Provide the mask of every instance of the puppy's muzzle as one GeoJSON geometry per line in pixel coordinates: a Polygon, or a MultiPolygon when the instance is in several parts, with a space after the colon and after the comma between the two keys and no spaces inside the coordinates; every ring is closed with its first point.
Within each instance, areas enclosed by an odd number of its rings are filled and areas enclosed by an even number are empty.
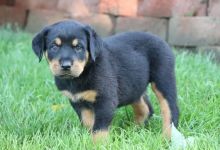
{"type": "Polygon", "coordinates": [[[60,60],[60,65],[63,71],[70,71],[72,63],[72,61],[70,60],[63,59],[65,60],[60,60]]]}

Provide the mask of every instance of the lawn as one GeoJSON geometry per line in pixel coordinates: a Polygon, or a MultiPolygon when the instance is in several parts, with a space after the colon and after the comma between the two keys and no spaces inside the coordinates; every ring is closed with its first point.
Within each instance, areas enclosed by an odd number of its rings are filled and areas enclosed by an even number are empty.
{"type": "MultiPolygon", "coordinates": [[[[155,110],[155,114],[150,120],[149,124],[145,127],[136,126],[133,122],[133,114],[130,107],[119,108],[116,113],[110,131],[111,136],[109,142],[93,145],[90,135],[86,129],[82,127],[75,113],[69,104],[68,100],[59,93],[54,84],[53,78],[49,71],[47,64],[44,59],[40,64],[32,51],[31,44],[32,35],[20,31],[14,32],[8,29],[0,29],[0,149],[8,150],[26,149],[24,150],[59,149],[74,149],[78,150],[91,149],[111,149],[115,150],[120,149],[150,150],[169,149],[169,142],[163,139],[161,135],[161,119],[159,107],[155,97],[149,88],[151,101],[155,110]]],[[[176,70],[178,94],[178,101],[181,113],[179,125],[179,130],[186,136],[192,136],[197,138],[192,149],[214,150],[220,149],[220,67],[210,60],[211,55],[204,56],[200,54],[195,54],[184,52],[176,52],[176,70]]]]}

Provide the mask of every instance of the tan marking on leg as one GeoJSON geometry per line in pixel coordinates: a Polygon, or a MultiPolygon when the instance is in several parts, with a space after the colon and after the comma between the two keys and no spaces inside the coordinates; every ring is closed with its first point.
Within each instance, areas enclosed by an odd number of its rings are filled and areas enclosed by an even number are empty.
{"type": "Polygon", "coordinates": [[[70,101],[76,102],[80,100],[86,101],[89,102],[94,102],[96,101],[97,93],[95,90],[88,90],[74,94],[73,94],[70,92],[66,90],[64,90],[62,91],[63,95],[64,95],[70,99],[72,100],[70,101]]]}
{"type": "Polygon", "coordinates": [[[94,114],[93,110],[87,108],[83,108],[81,112],[81,116],[82,122],[85,127],[90,130],[93,128],[94,122],[95,117],[94,114]]]}
{"type": "Polygon", "coordinates": [[[171,114],[169,106],[166,99],[165,98],[162,94],[157,88],[155,83],[150,84],[152,85],[152,88],[159,101],[160,106],[161,110],[162,118],[163,116],[163,135],[169,139],[171,138],[171,114]]]}
{"type": "Polygon", "coordinates": [[[135,122],[139,124],[144,124],[144,122],[147,118],[149,114],[149,109],[147,105],[144,100],[143,96],[142,96],[139,101],[136,102],[132,104],[133,109],[135,114],[135,122]]]}
{"type": "Polygon", "coordinates": [[[93,142],[95,143],[104,141],[108,140],[108,136],[109,134],[108,130],[100,130],[93,133],[93,142]]]}

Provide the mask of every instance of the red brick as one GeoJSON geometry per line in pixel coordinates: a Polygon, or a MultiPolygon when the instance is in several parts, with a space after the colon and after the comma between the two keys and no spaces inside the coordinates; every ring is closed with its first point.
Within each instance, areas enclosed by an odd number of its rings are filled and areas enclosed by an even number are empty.
{"type": "Polygon", "coordinates": [[[20,26],[21,27],[23,27],[25,22],[26,16],[26,11],[25,9],[12,7],[6,6],[0,6],[0,24],[10,23],[12,24],[16,24],[20,26]]]}
{"type": "Polygon", "coordinates": [[[139,2],[138,15],[142,16],[159,17],[170,17],[172,14],[172,10],[171,12],[173,3],[174,0],[140,0],[139,2]]]}
{"type": "Polygon", "coordinates": [[[74,18],[77,20],[85,24],[89,24],[92,28],[93,27],[96,32],[101,36],[107,36],[112,34],[113,24],[110,17],[108,15],[100,14],[94,14],[94,15],[86,17],[82,17],[74,18]]]}
{"type": "Polygon", "coordinates": [[[4,5],[13,6],[15,4],[15,0],[0,0],[0,5],[4,5]]]}
{"type": "Polygon", "coordinates": [[[58,9],[66,12],[70,13],[72,17],[73,17],[89,16],[90,15],[90,11],[89,7],[92,7],[93,5],[92,6],[93,2],[92,4],[93,0],[90,4],[88,1],[82,0],[59,0],[58,5],[58,9]],[[88,5],[91,4],[90,6],[88,5]]]}
{"type": "Polygon", "coordinates": [[[159,36],[163,39],[165,40],[166,39],[166,35],[167,31],[168,20],[164,19],[155,18],[147,17],[140,17],[136,18],[126,17],[119,17],[116,22],[116,27],[115,31],[118,32],[135,31],[139,31],[150,32],[159,36]]]}
{"type": "Polygon", "coordinates": [[[26,30],[30,32],[34,32],[34,33],[39,31],[44,27],[46,26],[62,20],[68,19],[69,17],[66,13],[56,12],[58,11],[41,10],[31,10],[29,14],[28,20],[27,23],[26,30]]]}
{"type": "Polygon", "coordinates": [[[213,16],[220,17],[220,1],[218,0],[209,0],[209,5],[208,14],[209,16],[213,16]]]}
{"type": "Polygon", "coordinates": [[[99,8],[98,7],[98,6],[100,2],[100,0],[84,0],[84,2],[88,8],[89,8],[90,12],[94,13],[95,11],[97,13],[99,8]]]}
{"type": "Polygon", "coordinates": [[[137,15],[138,1],[139,0],[100,0],[99,9],[100,12],[105,13],[106,13],[119,16],[135,16],[137,15]]]}
{"type": "Polygon", "coordinates": [[[52,10],[56,9],[58,0],[16,0],[16,6],[22,7],[30,9],[54,9],[52,10]]]}
{"type": "Polygon", "coordinates": [[[172,16],[206,16],[207,7],[207,3],[206,0],[174,0],[173,6],[172,9],[172,16]]]}
{"type": "Polygon", "coordinates": [[[7,5],[7,0],[0,0],[0,5],[7,5]]]}
{"type": "Polygon", "coordinates": [[[208,17],[175,17],[170,20],[169,29],[169,43],[173,45],[180,46],[199,46],[216,45],[220,45],[220,18],[208,17]]]}
{"type": "MultiPolygon", "coordinates": [[[[67,19],[71,19],[70,18],[69,14],[55,11],[37,10],[32,10],[34,11],[30,11],[30,12],[27,25],[26,30],[32,32],[37,32],[47,25],[52,24],[59,21],[67,19]]],[[[110,17],[107,15],[95,14],[97,15],[93,15],[84,17],[79,17],[73,18],[85,24],[89,24],[90,25],[96,30],[99,35],[104,36],[110,35],[113,27],[110,17]],[[101,19],[101,23],[100,21],[101,19]]]]}
{"type": "Polygon", "coordinates": [[[138,15],[142,16],[161,17],[182,16],[205,16],[206,14],[207,4],[205,1],[197,0],[140,0],[139,3],[138,15]]]}

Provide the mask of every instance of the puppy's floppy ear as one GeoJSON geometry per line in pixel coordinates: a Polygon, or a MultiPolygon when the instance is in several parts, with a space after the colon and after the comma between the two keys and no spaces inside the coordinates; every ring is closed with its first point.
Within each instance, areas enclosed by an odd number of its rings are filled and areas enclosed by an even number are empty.
{"type": "Polygon", "coordinates": [[[90,53],[92,60],[95,61],[96,57],[99,55],[102,45],[103,44],[101,39],[97,34],[91,27],[87,25],[87,26],[84,27],[85,31],[86,31],[88,44],[88,49],[90,53]]]}
{"type": "Polygon", "coordinates": [[[43,30],[36,34],[32,41],[32,48],[34,52],[38,57],[39,58],[39,62],[41,61],[43,54],[43,50],[44,52],[46,48],[45,41],[46,43],[45,38],[45,37],[48,31],[48,27],[44,28],[43,30]]]}

